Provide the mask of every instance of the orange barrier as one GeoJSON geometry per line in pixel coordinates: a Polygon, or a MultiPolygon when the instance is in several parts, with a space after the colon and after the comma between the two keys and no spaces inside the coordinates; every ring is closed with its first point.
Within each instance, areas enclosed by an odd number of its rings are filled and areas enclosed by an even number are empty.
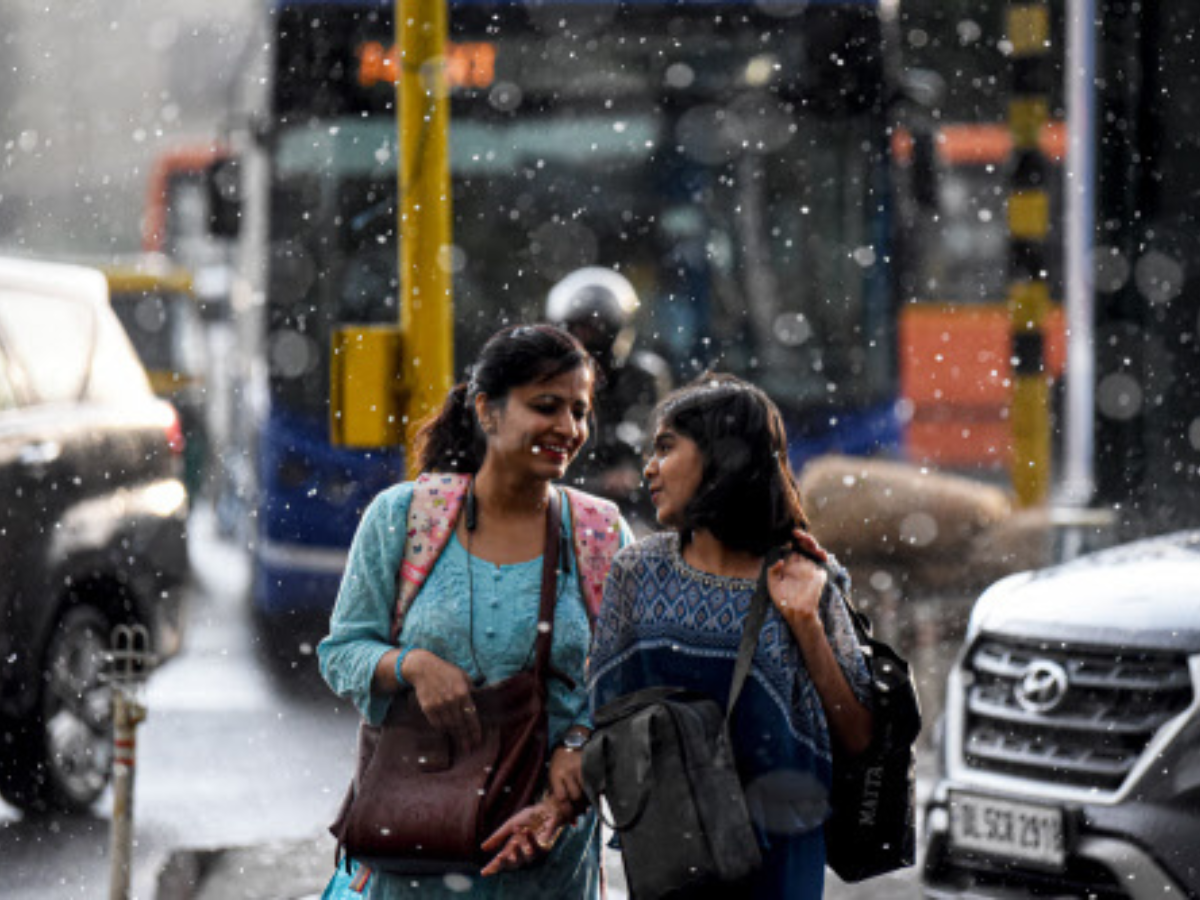
{"type": "MultiPolygon", "coordinates": [[[[1000,466],[1008,462],[1011,450],[1011,431],[1007,419],[1011,395],[1010,326],[1006,304],[969,305],[912,303],[903,306],[899,322],[901,395],[911,403],[912,416],[907,439],[908,456],[914,461],[955,468],[1000,466]]],[[[1046,359],[1050,376],[1060,377],[1065,363],[1065,325],[1061,308],[1056,306],[1046,320],[1046,359]]]]}

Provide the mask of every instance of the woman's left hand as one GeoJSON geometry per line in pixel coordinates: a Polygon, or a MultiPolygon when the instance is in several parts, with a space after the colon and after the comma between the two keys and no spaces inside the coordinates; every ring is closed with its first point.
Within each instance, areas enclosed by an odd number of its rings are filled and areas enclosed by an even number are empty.
{"type": "Polygon", "coordinates": [[[582,753],[559,746],[555,751],[550,762],[548,780],[551,793],[560,804],[577,808],[583,802],[584,796],[582,773],[582,753]]]}
{"type": "Polygon", "coordinates": [[[816,620],[818,614],[820,598],[828,578],[825,569],[799,553],[792,552],[772,566],[768,572],[768,592],[774,604],[787,621],[794,623],[816,620]]]}

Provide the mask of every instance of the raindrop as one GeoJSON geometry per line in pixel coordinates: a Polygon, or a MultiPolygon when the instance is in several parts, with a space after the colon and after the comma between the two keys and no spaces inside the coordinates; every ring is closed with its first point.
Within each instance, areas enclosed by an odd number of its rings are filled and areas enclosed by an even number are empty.
{"type": "Polygon", "coordinates": [[[513,82],[498,82],[493,86],[488,95],[488,101],[491,106],[501,112],[513,112],[521,105],[523,98],[522,90],[513,82]]]}
{"type": "Polygon", "coordinates": [[[310,371],[316,363],[317,355],[312,340],[297,331],[289,329],[284,329],[277,332],[272,338],[269,351],[271,369],[275,374],[288,378],[300,377],[310,371]]]}
{"type": "Polygon", "coordinates": [[[802,312],[782,314],[776,318],[773,324],[773,331],[776,338],[781,344],[790,347],[800,346],[810,339],[812,335],[812,327],[802,312]]]}
{"type": "Polygon", "coordinates": [[[1143,392],[1137,381],[1130,375],[1118,372],[1109,375],[1102,379],[1097,388],[1097,406],[1101,413],[1108,418],[1120,421],[1126,421],[1135,417],[1141,412],[1143,400],[1143,392]]]}
{"type": "Polygon", "coordinates": [[[1129,262],[1125,255],[1116,247],[1105,246],[1096,248],[1093,254],[1093,267],[1095,288],[1102,293],[1112,293],[1122,288],[1127,282],[1130,275],[1130,267],[1129,262]]]}
{"type": "Polygon", "coordinates": [[[713,105],[696,105],[680,116],[675,131],[675,139],[677,144],[687,156],[703,164],[715,165],[726,161],[731,146],[735,145],[743,130],[740,123],[734,123],[731,112],[713,105]]]}
{"type": "Polygon", "coordinates": [[[1151,250],[1140,258],[1135,267],[1135,282],[1140,293],[1151,303],[1157,305],[1165,304],[1176,298],[1182,290],[1184,279],[1184,271],[1181,263],[1159,251],[1151,250]]]}
{"type": "Polygon", "coordinates": [[[885,593],[889,591],[894,587],[895,581],[891,573],[884,570],[877,570],[871,574],[869,581],[870,585],[877,593],[885,593]]]}
{"type": "Polygon", "coordinates": [[[1193,449],[1200,451],[1200,417],[1192,420],[1188,430],[1188,439],[1193,449]]]}
{"type": "Polygon", "coordinates": [[[964,19],[959,22],[957,26],[958,37],[961,44],[965,46],[979,41],[982,36],[982,28],[978,23],[970,19],[964,19]]]}
{"type": "Polygon", "coordinates": [[[145,332],[156,333],[160,331],[166,323],[166,312],[161,298],[155,297],[146,297],[136,305],[134,312],[134,319],[139,329],[145,332]]]}
{"type": "Polygon", "coordinates": [[[462,248],[455,245],[444,245],[438,249],[438,265],[443,271],[453,274],[460,273],[466,268],[467,254],[462,248]]]}
{"type": "Polygon", "coordinates": [[[778,67],[777,59],[771,54],[762,54],[751,59],[746,66],[744,74],[746,83],[753,87],[762,87],[768,84],[778,67]]]}
{"type": "Polygon", "coordinates": [[[670,65],[664,73],[664,81],[666,86],[673,89],[682,90],[691,86],[695,79],[695,73],[691,66],[682,62],[677,62],[670,65]]]}
{"type": "Polygon", "coordinates": [[[872,266],[876,261],[876,256],[874,248],[870,246],[860,246],[853,251],[853,257],[855,261],[860,267],[865,268],[872,266]]]}
{"type": "Polygon", "coordinates": [[[924,547],[929,545],[937,538],[938,528],[936,520],[930,514],[920,511],[916,511],[905,516],[901,521],[899,529],[901,542],[916,547],[924,547]]]}
{"type": "Polygon", "coordinates": [[[443,883],[448,890],[454,893],[464,893],[470,891],[473,886],[473,880],[469,877],[460,873],[447,873],[443,879],[443,883]]]}

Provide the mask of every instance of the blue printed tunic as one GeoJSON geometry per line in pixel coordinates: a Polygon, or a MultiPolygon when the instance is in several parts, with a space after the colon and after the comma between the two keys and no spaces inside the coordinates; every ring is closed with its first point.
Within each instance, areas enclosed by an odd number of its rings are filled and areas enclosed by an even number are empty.
{"type": "MultiPolygon", "coordinates": [[[[452,536],[407,613],[398,646],[424,649],[463,669],[473,678],[483,673],[488,682],[500,681],[531,665],[541,585],[542,557],[512,565],[497,565],[469,555],[456,537],[452,536]]],[[[402,560],[412,485],[406,482],[381,493],[366,511],[353,542],[329,631],[317,650],[323,676],[336,693],[351,700],[370,723],[381,724],[391,698],[371,692],[371,683],[378,660],[397,645],[389,640],[396,599],[396,574],[402,560]]],[[[358,895],[349,888],[356,870],[341,870],[327,890],[326,897],[368,896],[373,900],[444,898],[592,898],[597,894],[599,848],[594,816],[589,815],[563,834],[549,858],[534,867],[468,883],[463,876],[413,878],[374,873],[358,895]]],[[[548,684],[548,719],[551,746],[572,723],[590,724],[583,668],[591,639],[589,623],[576,577],[560,573],[551,666],[574,680],[573,686],[554,678],[548,684]]],[[[632,540],[627,524],[622,521],[621,546],[632,540]]],[[[564,526],[570,535],[569,506],[563,498],[564,526]]]]}
{"type": "MultiPolygon", "coordinates": [[[[764,857],[764,866],[738,896],[760,900],[822,897],[825,857],[822,826],[827,815],[832,766],[830,738],[820,698],[804,665],[802,654],[782,616],[772,606],[763,627],[749,676],[735,712],[732,733],[735,755],[764,857]]],[[[695,569],[683,560],[677,533],[654,535],[618,553],[610,572],[594,642],[589,679],[593,709],[634,691],[653,686],[683,687],[706,693],[725,706],[745,619],[757,584],[754,580],[714,576],[695,569]]],[[[820,614],[836,658],[856,696],[869,704],[870,677],[847,611],[841,602],[828,602],[849,585],[841,568],[831,591],[824,593],[820,614]]]]}

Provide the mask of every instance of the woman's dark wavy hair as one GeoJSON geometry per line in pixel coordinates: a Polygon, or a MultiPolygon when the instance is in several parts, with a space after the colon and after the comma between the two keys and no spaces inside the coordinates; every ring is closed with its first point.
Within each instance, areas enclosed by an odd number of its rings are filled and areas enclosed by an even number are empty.
{"type": "Polygon", "coordinates": [[[482,393],[492,404],[503,404],[511,390],[528,384],[544,382],[584,365],[594,372],[594,362],[581,343],[564,329],[548,324],[509,326],[496,333],[486,342],[470,372],[469,379],[452,388],[441,409],[424,420],[419,429],[414,448],[422,472],[454,472],[474,474],[481,468],[486,452],[486,439],[476,417],[475,398],[482,393]]]}
{"type": "Polygon", "coordinates": [[[697,529],[706,528],[727,547],[764,555],[771,549],[792,543],[794,528],[808,529],[797,484],[788,461],[786,431],[778,408],[762,390],[729,374],[707,373],[667,396],[654,411],[655,428],[666,427],[695,441],[701,453],[704,467],[700,487],[685,509],[684,541],[697,529]]]}

